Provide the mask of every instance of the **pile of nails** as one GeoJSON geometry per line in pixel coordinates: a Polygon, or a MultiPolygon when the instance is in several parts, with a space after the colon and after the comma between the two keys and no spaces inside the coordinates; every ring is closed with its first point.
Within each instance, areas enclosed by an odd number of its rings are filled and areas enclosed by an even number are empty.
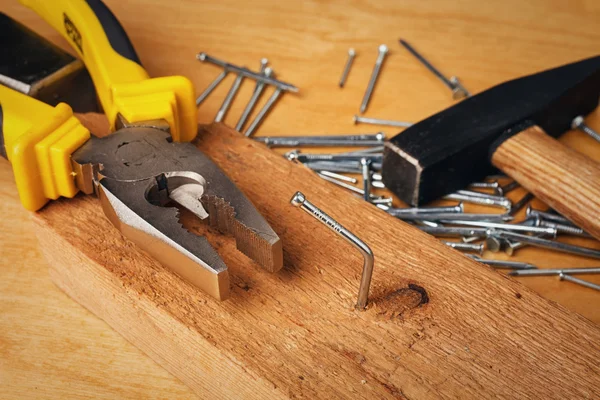
{"type": "Polygon", "coordinates": [[[260,67],[258,72],[254,72],[245,67],[240,67],[213,57],[205,53],[200,53],[195,57],[202,62],[207,62],[222,68],[223,70],[207,87],[196,99],[196,105],[199,106],[215,89],[226,77],[230,73],[236,74],[236,78],[226,96],[214,119],[215,122],[221,122],[225,117],[231,105],[237,94],[244,79],[248,78],[256,81],[256,85],[252,94],[235,127],[237,131],[241,132],[259,100],[264,90],[267,85],[272,85],[275,89],[273,93],[244,132],[245,136],[250,137],[262,123],[274,106],[284,92],[299,92],[298,88],[291,84],[275,79],[273,70],[268,66],[268,60],[264,57],[260,62],[260,67]]]}

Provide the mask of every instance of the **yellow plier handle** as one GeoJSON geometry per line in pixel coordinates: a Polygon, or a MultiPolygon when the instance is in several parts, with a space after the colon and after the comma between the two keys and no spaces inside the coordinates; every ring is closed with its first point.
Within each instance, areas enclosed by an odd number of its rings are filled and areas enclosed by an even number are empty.
{"type": "Polygon", "coordinates": [[[187,78],[180,76],[161,77],[151,79],[143,68],[126,33],[112,12],[99,0],[19,0],[25,5],[35,11],[67,39],[84,62],[94,82],[101,104],[114,131],[118,113],[131,123],[161,119],[167,121],[170,127],[170,133],[175,141],[190,141],[196,136],[197,130],[196,110],[193,85],[187,78]]]}
{"type": "MultiPolygon", "coordinates": [[[[100,0],[20,0],[39,14],[67,39],[82,58],[94,82],[101,103],[114,131],[118,113],[130,123],[163,119],[169,123],[171,135],[175,141],[190,141],[196,136],[197,128],[195,103],[193,86],[187,78],[180,76],[150,78],[140,64],[134,49],[119,22],[100,0]]],[[[51,199],[56,199],[61,196],[72,197],[78,192],[69,156],[90,137],[90,133],[73,115],[71,108],[63,103],[53,107],[8,88],[0,84],[0,154],[12,163],[16,183],[22,203],[27,210],[38,210],[51,199]]]]}

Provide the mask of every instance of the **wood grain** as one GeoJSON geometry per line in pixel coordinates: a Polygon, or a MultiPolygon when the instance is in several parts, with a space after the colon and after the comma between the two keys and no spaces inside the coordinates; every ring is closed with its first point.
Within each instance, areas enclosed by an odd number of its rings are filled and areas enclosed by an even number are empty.
{"type": "MultiPolygon", "coordinates": [[[[598,54],[600,31],[592,29],[600,18],[600,2],[593,0],[570,2],[551,0],[484,2],[475,0],[411,2],[385,1],[331,1],[307,0],[302,2],[267,0],[251,3],[233,0],[219,2],[140,0],[105,0],[129,34],[150,76],[181,74],[191,77],[199,94],[219,73],[218,69],[197,63],[193,55],[202,50],[228,61],[257,68],[260,57],[268,57],[279,76],[301,87],[300,96],[284,95],[257,135],[360,133],[374,128],[352,124],[352,115],[357,112],[376,57],[376,47],[382,42],[391,47],[370,105],[368,116],[416,121],[453,104],[450,92],[396,43],[399,36],[407,39],[445,73],[458,75],[467,88],[476,93],[502,81],[598,54]],[[336,87],[350,46],[359,52],[344,90],[336,87]]],[[[188,398],[189,390],[95,317],[59,291],[47,278],[46,263],[38,250],[27,212],[20,206],[9,164],[0,159],[0,227],[0,383],[3,398],[188,398]]],[[[559,281],[554,277],[517,279],[548,298],[599,323],[598,292],[559,281]]],[[[31,11],[12,0],[0,0],[0,9],[70,52],[67,42],[31,11]]],[[[534,263],[543,267],[594,266],[596,261],[527,247],[511,258],[534,263]]],[[[572,130],[560,138],[561,143],[600,161],[600,147],[584,133],[572,130]]],[[[199,109],[199,121],[208,122],[213,118],[233,80],[231,75],[199,109]]],[[[225,121],[234,126],[255,85],[246,80],[225,121]]],[[[585,122],[600,131],[600,114],[597,110],[585,122]]],[[[488,258],[509,258],[503,254],[486,254],[488,258]]],[[[520,189],[510,194],[515,200],[524,193],[520,189]]],[[[391,136],[398,132],[393,128],[383,128],[391,136]]],[[[600,276],[588,278],[600,283],[600,276]]],[[[533,205],[543,207],[537,200],[533,205]]]]}
{"type": "Polygon", "coordinates": [[[563,145],[553,138],[545,134],[541,128],[534,126],[508,139],[497,148],[492,157],[492,163],[501,170],[519,182],[537,197],[595,237],[600,240],[600,164],[577,152],[563,145]]]}
{"type": "Polygon", "coordinates": [[[341,189],[324,186],[313,173],[282,158],[218,123],[200,132],[197,145],[201,150],[222,149],[209,154],[260,209],[284,241],[285,269],[276,274],[268,274],[234,249],[234,243],[190,221],[187,228],[207,235],[231,268],[232,290],[231,300],[219,303],[183,282],[121,236],[104,217],[96,200],[87,197],[54,202],[34,217],[41,246],[51,265],[51,277],[58,286],[97,315],[204,398],[211,394],[224,398],[399,398],[516,397],[555,398],[600,396],[600,329],[590,322],[551,303],[518,284],[448,248],[435,239],[373,207],[341,189]],[[367,242],[377,257],[369,308],[365,313],[354,309],[362,262],[360,255],[326,229],[288,203],[298,189],[367,242]]]}

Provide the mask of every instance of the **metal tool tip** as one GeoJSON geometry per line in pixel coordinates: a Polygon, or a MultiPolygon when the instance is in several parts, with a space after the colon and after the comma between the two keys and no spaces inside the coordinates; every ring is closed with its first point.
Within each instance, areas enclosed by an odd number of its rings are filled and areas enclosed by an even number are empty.
{"type": "Polygon", "coordinates": [[[378,49],[379,49],[379,52],[386,53],[388,52],[388,48],[385,44],[381,44],[378,49]]]}
{"type": "Polygon", "coordinates": [[[574,118],[571,125],[571,129],[577,129],[584,121],[584,117],[582,116],[578,116],[574,118]]]}
{"type": "Polygon", "coordinates": [[[304,195],[302,192],[298,191],[299,192],[296,192],[290,201],[290,203],[294,206],[299,207],[304,204],[305,200],[306,200],[304,195]]]}
{"type": "Polygon", "coordinates": [[[348,54],[351,56],[355,56],[356,53],[354,48],[350,48],[348,51],[348,54]]]}
{"type": "Polygon", "coordinates": [[[196,57],[197,59],[197,60],[201,61],[205,61],[207,54],[203,52],[202,53],[198,53],[196,57]]]}

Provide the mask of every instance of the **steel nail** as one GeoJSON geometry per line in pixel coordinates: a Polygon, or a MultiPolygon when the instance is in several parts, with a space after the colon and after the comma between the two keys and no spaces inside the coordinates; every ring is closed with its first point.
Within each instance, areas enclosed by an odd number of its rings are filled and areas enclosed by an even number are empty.
{"type": "Polygon", "coordinates": [[[409,43],[402,39],[400,39],[399,42],[403,46],[416,58],[431,72],[443,82],[446,86],[452,90],[454,99],[457,99],[470,96],[470,93],[464,88],[460,82],[457,77],[453,76],[448,79],[436,68],[426,59],[412,47],[409,43]]]}
{"type": "Polygon", "coordinates": [[[300,90],[293,85],[273,78],[266,77],[258,73],[256,73],[244,67],[240,67],[215,58],[205,53],[199,53],[196,57],[199,61],[213,63],[211,64],[217,65],[229,71],[248,78],[263,82],[266,84],[274,86],[282,90],[294,92],[298,92],[300,90]]]}
{"type": "MultiPolygon", "coordinates": [[[[493,231],[489,234],[505,239],[512,240],[529,244],[533,246],[540,247],[563,252],[594,258],[600,258],[600,250],[594,249],[546,239],[534,236],[530,236],[502,230],[500,231],[493,231]]],[[[545,229],[553,229],[551,228],[542,228],[545,229]]]]}
{"type": "Polygon", "coordinates": [[[443,237],[460,237],[465,236],[474,237],[478,240],[487,235],[487,230],[484,228],[476,228],[456,227],[434,226],[436,227],[428,226],[420,226],[419,229],[425,232],[434,236],[443,237]]]}
{"type": "Polygon", "coordinates": [[[423,207],[401,208],[395,208],[388,211],[391,214],[395,216],[405,214],[428,214],[459,213],[464,213],[464,207],[462,202],[457,205],[453,206],[431,207],[423,207]]]}
{"type": "Polygon", "coordinates": [[[334,232],[359,250],[364,257],[364,261],[356,308],[362,310],[366,308],[371,280],[374,266],[374,256],[372,250],[366,244],[331,217],[308,201],[304,195],[299,191],[295,193],[290,202],[293,206],[299,207],[306,212],[325,225],[334,232]]]}
{"type": "Polygon", "coordinates": [[[442,241],[444,244],[462,252],[475,252],[481,255],[484,251],[485,249],[483,244],[476,244],[468,243],[454,242],[442,241]]]}
{"type": "Polygon", "coordinates": [[[559,274],[559,276],[560,281],[564,280],[581,285],[582,286],[600,291],[600,285],[587,281],[577,278],[571,276],[563,273],[559,274]]]}
{"type": "Polygon", "coordinates": [[[493,260],[489,259],[484,259],[475,255],[467,255],[476,261],[490,266],[497,269],[527,270],[538,269],[535,265],[528,263],[521,262],[515,261],[493,260]]]}
{"type": "Polygon", "coordinates": [[[216,115],[214,121],[217,122],[221,122],[224,118],[229,109],[230,106],[238,92],[242,82],[245,76],[238,74],[228,93],[216,115]]]}
{"type": "Polygon", "coordinates": [[[554,228],[530,226],[493,222],[461,219],[462,215],[454,216],[454,219],[448,219],[442,220],[442,222],[457,225],[462,225],[480,227],[510,231],[514,231],[538,234],[544,234],[556,236],[557,232],[554,228]]]}
{"type": "MultiPolygon", "coordinates": [[[[320,174],[318,174],[321,178],[336,185],[341,187],[358,194],[364,197],[365,196],[365,192],[364,190],[348,184],[345,182],[320,174]]],[[[369,199],[375,198],[374,194],[369,194],[369,199]]]]}
{"type": "Polygon", "coordinates": [[[355,178],[349,177],[348,176],[329,171],[325,170],[321,170],[317,172],[321,175],[328,176],[328,177],[342,181],[349,182],[355,184],[359,181],[355,178]]]}
{"type": "Polygon", "coordinates": [[[378,55],[372,74],[360,107],[360,112],[363,113],[366,111],[369,102],[374,88],[382,66],[383,62],[388,51],[388,47],[384,44],[383,44],[378,47],[378,55]]]}
{"type": "Polygon", "coordinates": [[[347,79],[349,72],[356,54],[355,50],[351,47],[348,51],[348,58],[344,67],[342,75],[339,82],[339,88],[343,88],[347,79]]]}
{"type": "Polygon", "coordinates": [[[546,276],[559,275],[562,273],[566,275],[576,275],[580,274],[584,275],[591,274],[600,274],[600,267],[592,267],[590,268],[567,268],[561,269],[539,269],[527,271],[518,271],[510,272],[509,275],[514,276],[546,276]]]}
{"type": "Polygon", "coordinates": [[[360,161],[362,171],[363,187],[363,192],[364,190],[363,196],[365,201],[369,201],[371,194],[371,177],[370,164],[373,162],[367,158],[361,158],[360,161]]]}
{"type": "Polygon", "coordinates": [[[522,198],[512,205],[511,210],[510,208],[509,213],[510,215],[514,215],[519,211],[528,203],[535,197],[532,193],[526,193],[522,198]]]}
{"type": "Polygon", "coordinates": [[[278,100],[282,93],[282,88],[276,87],[274,92],[260,111],[247,129],[244,134],[246,137],[250,137],[260,125],[264,119],[278,100]]]}
{"type": "MultiPolygon", "coordinates": [[[[254,109],[263,91],[265,86],[264,82],[257,81],[253,92],[251,96],[236,125],[236,130],[240,132],[242,131],[242,129],[251,113],[254,109]]],[[[268,77],[272,76],[272,69],[267,67],[268,61],[265,57],[261,61],[260,72],[264,75],[268,77]]]]}
{"type": "MultiPolygon", "coordinates": [[[[383,143],[385,139],[385,134],[381,132],[373,134],[343,135],[311,136],[298,136],[258,137],[253,139],[270,147],[287,147],[310,146],[328,147],[331,146],[362,146],[360,147],[376,146],[380,147],[383,143]]],[[[366,150],[359,152],[362,154],[368,151],[366,150]]],[[[359,153],[358,151],[351,154],[359,153]]],[[[369,152],[373,149],[368,149],[369,152]]]]}
{"type": "Polygon", "coordinates": [[[196,100],[196,106],[199,106],[214,90],[224,79],[228,74],[228,70],[223,70],[215,79],[215,80],[210,83],[204,91],[204,92],[199,95],[196,100]]]}
{"type": "Polygon", "coordinates": [[[529,204],[526,211],[526,216],[543,220],[550,221],[566,225],[573,225],[573,223],[564,217],[560,215],[551,214],[551,213],[535,209],[529,204]]]}

